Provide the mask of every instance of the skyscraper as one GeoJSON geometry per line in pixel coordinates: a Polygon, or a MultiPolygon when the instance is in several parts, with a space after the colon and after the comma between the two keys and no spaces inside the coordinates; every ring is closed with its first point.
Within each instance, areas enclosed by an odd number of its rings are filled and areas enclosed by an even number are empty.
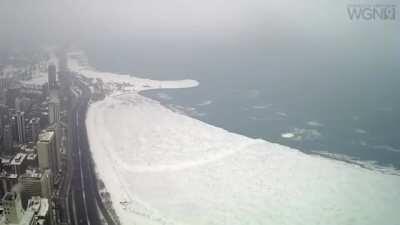
{"type": "Polygon", "coordinates": [[[21,193],[21,197],[24,204],[24,206],[27,201],[27,200],[33,196],[39,196],[50,199],[51,197],[52,189],[51,174],[50,170],[40,171],[41,170],[31,169],[26,171],[24,174],[19,177],[19,184],[20,182],[22,192],[21,193]]]}
{"type": "Polygon", "coordinates": [[[1,224],[19,225],[36,224],[53,224],[49,219],[50,209],[49,200],[45,198],[41,198],[37,196],[35,196],[30,199],[29,200],[25,210],[23,209],[21,199],[19,193],[12,191],[14,192],[8,192],[3,196],[2,201],[5,219],[1,221],[0,225],[1,224]]]}
{"type": "Polygon", "coordinates": [[[54,64],[50,64],[48,67],[48,80],[49,90],[55,89],[57,86],[56,80],[57,82],[56,73],[56,66],[54,64]]]}
{"type": "Polygon", "coordinates": [[[55,172],[57,171],[56,164],[57,159],[56,152],[56,146],[55,133],[52,131],[46,131],[39,134],[39,138],[37,144],[37,151],[39,164],[39,168],[44,170],[46,169],[50,169],[55,172]]]}
{"type": "Polygon", "coordinates": [[[8,153],[12,150],[13,140],[12,129],[10,125],[8,124],[7,123],[4,127],[3,134],[3,149],[8,153]]]}
{"type": "MultiPolygon", "coordinates": [[[[54,152],[56,157],[56,160],[53,162],[56,164],[56,168],[59,169],[60,169],[61,164],[62,160],[62,156],[61,151],[60,152],[61,147],[62,129],[59,123],[54,123],[47,128],[47,131],[51,131],[54,132],[55,138],[55,145],[56,147],[54,152]]],[[[55,172],[57,171],[52,171],[55,172]]]]}
{"type": "Polygon", "coordinates": [[[37,141],[37,138],[40,132],[40,118],[38,117],[34,117],[36,118],[32,118],[27,124],[26,129],[26,141],[29,142],[33,142],[33,143],[37,141]]]}
{"type": "Polygon", "coordinates": [[[24,211],[22,207],[21,199],[19,194],[15,192],[8,192],[3,196],[2,203],[2,204],[4,208],[4,212],[6,220],[6,224],[19,224],[19,223],[22,219],[24,215],[24,211]]]}
{"type": "Polygon", "coordinates": [[[19,142],[18,137],[18,128],[16,114],[14,111],[11,115],[10,119],[9,123],[10,122],[12,136],[12,140],[15,142],[19,142]]]}
{"type": "Polygon", "coordinates": [[[49,113],[49,122],[50,124],[57,123],[59,121],[60,113],[60,102],[57,96],[51,96],[48,107],[49,113]]]}
{"type": "Polygon", "coordinates": [[[18,137],[18,141],[20,144],[24,144],[26,140],[25,137],[25,125],[24,112],[17,111],[16,116],[17,127],[18,137]]]}

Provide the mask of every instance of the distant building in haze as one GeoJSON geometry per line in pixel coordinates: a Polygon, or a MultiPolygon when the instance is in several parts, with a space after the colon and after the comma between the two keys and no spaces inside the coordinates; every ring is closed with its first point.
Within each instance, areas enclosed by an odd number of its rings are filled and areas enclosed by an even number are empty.
{"type": "Polygon", "coordinates": [[[50,96],[50,100],[48,106],[49,113],[48,111],[49,119],[49,123],[51,124],[56,123],[59,121],[60,117],[60,101],[58,97],[56,96],[50,96]]]}
{"type": "Polygon", "coordinates": [[[16,114],[17,129],[18,135],[18,141],[20,144],[24,144],[26,140],[25,131],[25,123],[24,112],[22,112],[18,111],[16,114]]]}
{"type": "Polygon", "coordinates": [[[4,126],[3,133],[3,148],[5,152],[11,152],[13,144],[13,140],[12,129],[10,125],[8,124],[4,126]]]}
{"type": "Polygon", "coordinates": [[[33,143],[37,141],[37,138],[40,132],[40,127],[41,129],[40,122],[40,118],[38,117],[34,117],[36,118],[32,118],[27,124],[26,129],[26,141],[29,142],[33,142],[33,143]]]}
{"type": "Polygon", "coordinates": [[[49,90],[56,89],[57,85],[57,79],[56,70],[56,66],[54,64],[50,64],[48,67],[48,82],[49,90]]]}

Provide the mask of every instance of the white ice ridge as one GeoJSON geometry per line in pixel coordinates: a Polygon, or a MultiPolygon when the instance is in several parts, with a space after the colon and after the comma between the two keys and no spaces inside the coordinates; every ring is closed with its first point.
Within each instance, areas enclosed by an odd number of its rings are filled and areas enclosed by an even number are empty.
{"type": "Polygon", "coordinates": [[[103,82],[110,84],[125,84],[129,85],[123,89],[126,91],[131,91],[138,92],[152,89],[189,88],[198,86],[199,85],[198,81],[186,79],[187,80],[170,81],[161,81],[142,78],[137,77],[127,74],[118,74],[98,71],[92,68],[87,64],[87,60],[82,52],[72,52],[68,54],[69,56],[68,65],[71,70],[75,72],[79,73],[89,78],[99,78],[103,80],[103,82]]]}
{"type": "Polygon", "coordinates": [[[362,168],[356,165],[317,156],[307,155],[299,151],[280,145],[261,140],[256,140],[226,131],[173,111],[165,107],[158,102],[134,93],[110,96],[90,106],[86,121],[91,150],[96,164],[96,170],[111,195],[114,207],[122,223],[126,225],[139,224],[235,225],[246,224],[298,225],[303,224],[311,225],[322,224],[327,225],[348,224],[357,225],[400,224],[400,177],[362,168]]]}

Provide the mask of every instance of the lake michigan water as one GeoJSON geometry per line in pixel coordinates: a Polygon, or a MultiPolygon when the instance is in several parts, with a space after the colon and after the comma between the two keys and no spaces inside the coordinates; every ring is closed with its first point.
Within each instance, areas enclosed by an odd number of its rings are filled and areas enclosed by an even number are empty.
{"type": "MultiPolygon", "coordinates": [[[[105,45],[94,45],[84,48],[88,55],[89,63],[99,70],[130,74],[141,77],[166,80],[188,78],[198,80],[201,86],[195,88],[174,90],[157,90],[147,91],[145,95],[178,109],[195,118],[230,131],[254,138],[259,138],[293,147],[307,153],[326,152],[341,155],[363,161],[375,161],[378,165],[392,166],[400,170],[400,111],[399,66],[390,62],[377,64],[375,58],[343,59],[339,57],[340,51],[332,50],[328,53],[322,50],[313,50],[305,55],[307,46],[298,47],[293,51],[302,51],[304,55],[275,50],[271,51],[257,47],[207,46],[190,47],[156,46],[163,50],[155,50],[154,46],[129,48],[127,43],[111,44],[105,45]],[[326,54],[338,57],[333,59],[326,54]]],[[[354,53],[351,48],[347,53],[354,53]]]]}

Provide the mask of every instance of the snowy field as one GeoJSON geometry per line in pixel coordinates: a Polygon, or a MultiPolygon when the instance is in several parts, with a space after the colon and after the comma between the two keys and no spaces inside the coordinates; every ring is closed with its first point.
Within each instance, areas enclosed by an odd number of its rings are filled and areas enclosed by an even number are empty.
{"type": "Polygon", "coordinates": [[[207,124],[167,108],[155,101],[142,96],[137,92],[144,89],[161,88],[186,88],[197,85],[197,82],[188,80],[163,82],[98,72],[71,60],[70,68],[87,76],[101,78],[108,82],[126,82],[135,87],[122,94],[115,92],[101,101],[91,104],[86,121],[91,149],[96,165],[96,170],[111,195],[114,207],[122,223],[126,225],[140,224],[234,225],[238,224],[254,225],[259,224],[280,225],[313,224],[330,225],[368,225],[385,224],[396,225],[400,224],[400,177],[372,170],[364,169],[356,165],[317,156],[308,155],[284,146],[241,136],[207,124]]]}

